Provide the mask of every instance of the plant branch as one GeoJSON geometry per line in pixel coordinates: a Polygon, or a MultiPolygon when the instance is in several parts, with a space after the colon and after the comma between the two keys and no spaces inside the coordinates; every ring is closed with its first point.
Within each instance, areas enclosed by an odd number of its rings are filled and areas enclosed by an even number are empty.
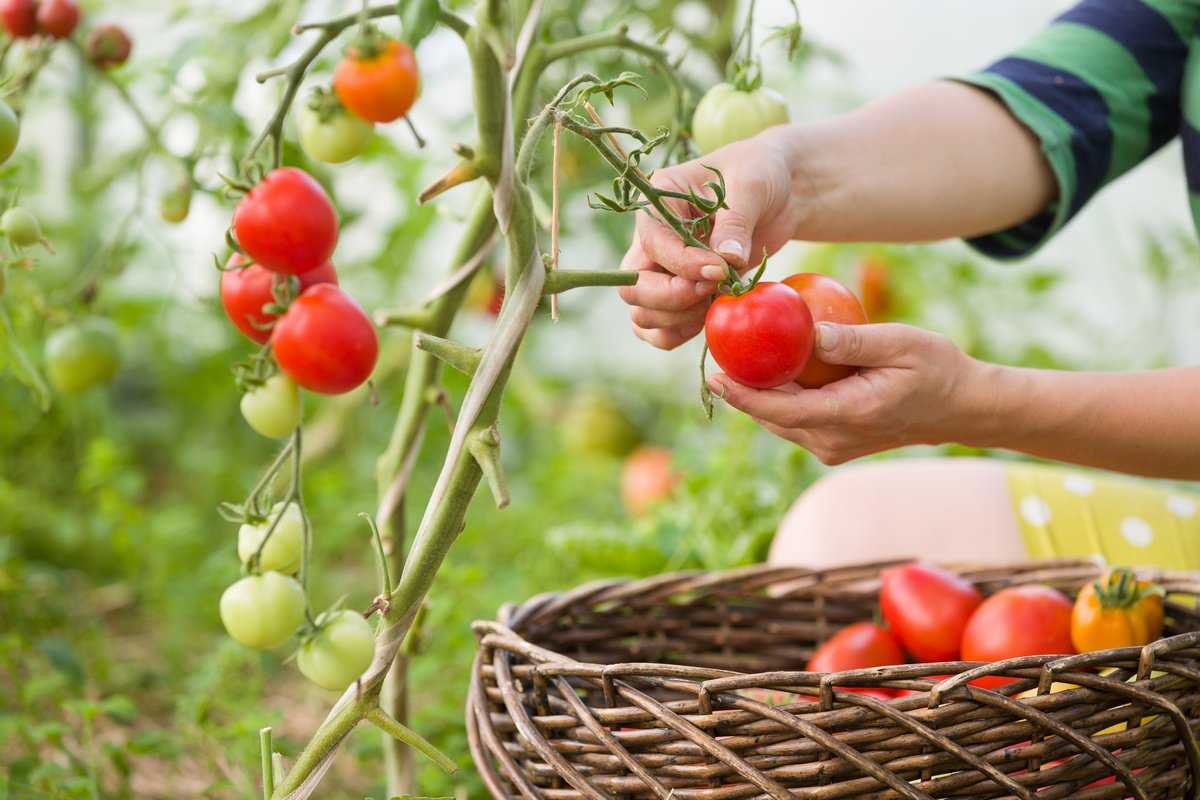
{"type": "Polygon", "coordinates": [[[458,769],[457,764],[416,732],[396,720],[381,709],[376,707],[367,712],[366,719],[388,735],[419,751],[425,755],[444,771],[449,774],[455,773],[458,769]]]}
{"type": "Polygon", "coordinates": [[[468,376],[472,375],[478,367],[483,351],[478,348],[471,347],[440,337],[418,332],[414,338],[414,344],[416,348],[433,355],[439,360],[460,372],[468,376]]]}
{"type": "Polygon", "coordinates": [[[638,277],[638,272],[629,270],[579,270],[561,269],[547,272],[545,284],[543,290],[544,294],[553,295],[577,288],[604,286],[630,286],[636,284],[638,277]]]}

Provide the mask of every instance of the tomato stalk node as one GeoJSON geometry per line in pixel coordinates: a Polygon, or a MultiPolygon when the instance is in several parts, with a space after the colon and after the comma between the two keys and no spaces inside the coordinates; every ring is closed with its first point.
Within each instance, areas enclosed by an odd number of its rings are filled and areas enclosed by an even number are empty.
{"type": "Polygon", "coordinates": [[[372,724],[387,734],[422,753],[448,774],[457,773],[458,767],[455,762],[415,731],[399,722],[376,705],[366,712],[365,718],[372,724]]]}
{"type": "Polygon", "coordinates": [[[478,464],[489,486],[497,507],[503,509],[510,504],[510,496],[506,478],[500,461],[500,433],[494,424],[489,427],[477,430],[468,437],[467,448],[478,464]]]}
{"type": "Polygon", "coordinates": [[[434,325],[434,314],[429,306],[407,309],[377,310],[373,316],[375,324],[380,327],[389,327],[393,326],[404,327],[416,330],[427,330],[434,325]]]}
{"type": "Polygon", "coordinates": [[[423,204],[454,187],[477,179],[482,176],[482,172],[475,160],[464,160],[455,165],[445,174],[427,186],[418,194],[417,203],[423,204]]]}
{"type": "Polygon", "coordinates": [[[419,350],[429,353],[447,365],[468,376],[473,375],[479,364],[483,354],[481,349],[464,345],[450,340],[423,332],[417,332],[414,337],[413,344],[419,350]]]}

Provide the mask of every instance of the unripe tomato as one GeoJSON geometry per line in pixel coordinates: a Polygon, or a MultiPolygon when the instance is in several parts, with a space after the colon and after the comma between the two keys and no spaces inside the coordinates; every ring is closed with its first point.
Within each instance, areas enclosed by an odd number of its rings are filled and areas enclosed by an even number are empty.
{"type": "Polygon", "coordinates": [[[9,35],[15,39],[33,37],[37,32],[37,3],[33,0],[0,0],[0,19],[9,35]]]}
{"type": "Polygon", "coordinates": [[[385,43],[377,53],[361,57],[351,49],[334,70],[333,88],[344,106],[361,119],[373,122],[391,122],[405,115],[411,107],[419,91],[419,75],[414,53],[406,43],[392,40],[385,43]]]}
{"type": "Polygon", "coordinates": [[[281,645],[291,637],[304,620],[305,598],[304,590],[296,579],[269,570],[261,574],[243,577],[225,590],[219,602],[220,617],[231,638],[245,646],[257,649],[270,649],[281,645]]]}
{"type": "Polygon", "coordinates": [[[272,376],[266,380],[264,384],[245,393],[240,402],[240,409],[248,424],[259,434],[269,438],[282,438],[291,434],[301,421],[301,403],[297,385],[286,375],[281,373],[272,376]]]}
{"type": "MultiPolygon", "coordinates": [[[[899,644],[889,630],[869,622],[863,622],[850,625],[841,629],[819,646],[806,667],[806,671],[826,673],[905,664],[905,658],[899,644]]],[[[887,699],[896,696],[892,690],[875,687],[835,687],[841,690],[887,699]]]]}
{"type": "MultiPolygon", "coordinates": [[[[987,662],[1022,656],[1061,654],[1066,655],[1075,653],[1071,635],[1072,602],[1064,595],[1055,589],[1042,585],[1024,585],[1002,590],[984,600],[972,616],[963,633],[961,651],[963,660],[987,662]]],[[[994,688],[1012,682],[1017,679],[988,676],[972,683],[985,688],[994,688]]]]}
{"type": "Polygon", "coordinates": [[[128,33],[120,26],[113,24],[104,24],[93,28],[88,35],[85,45],[85,51],[90,62],[97,67],[105,70],[122,65],[128,60],[133,44],[128,33]]]}
{"type": "Polygon", "coordinates": [[[361,154],[369,145],[374,135],[373,124],[349,113],[339,105],[335,109],[315,108],[306,104],[299,110],[299,134],[301,146],[310,157],[318,161],[336,164],[348,161],[361,154]]]}
{"type": "Polygon", "coordinates": [[[378,339],[373,325],[360,306],[348,295],[337,287],[329,284],[319,284],[303,292],[276,323],[272,339],[275,357],[281,369],[303,388],[326,394],[340,394],[354,389],[370,377],[378,356],[378,339]]]}
{"type": "Polygon", "coordinates": [[[0,100],[0,164],[5,163],[12,155],[18,144],[20,132],[20,125],[18,117],[8,104],[0,100]]]}
{"type": "Polygon", "coordinates": [[[97,385],[109,382],[117,372],[120,360],[120,352],[116,328],[111,321],[101,318],[91,318],[59,329],[49,336],[45,345],[46,368],[51,384],[62,393],[77,394],[97,385]]]}
{"type": "Polygon", "coordinates": [[[339,610],[325,613],[318,622],[318,631],[302,644],[297,654],[297,665],[304,676],[321,687],[334,691],[342,691],[356,680],[370,665],[374,655],[375,641],[370,625],[362,615],[350,610],[339,610]]]}
{"type": "MultiPolygon", "coordinates": [[[[234,253],[226,265],[231,268],[222,272],[220,290],[222,304],[229,319],[247,337],[261,345],[271,337],[271,325],[277,316],[263,311],[264,306],[274,303],[273,284],[276,275],[256,263],[242,269],[235,269],[246,260],[239,254],[234,253]]],[[[327,261],[320,266],[298,276],[301,292],[313,285],[328,283],[336,286],[338,282],[336,270],[332,263],[327,261]]]]}
{"type": "Polygon", "coordinates": [[[264,572],[270,571],[290,575],[299,571],[302,559],[303,541],[303,520],[299,507],[294,503],[288,503],[286,509],[281,502],[272,508],[268,519],[256,524],[244,523],[239,527],[237,551],[242,564],[248,564],[261,545],[262,550],[259,556],[258,569],[264,572]],[[278,516],[279,520],[265,545],[261,543],[278,516]]]}
{"type": "Polygon", "coordinates": [[[241,199],[234,213],[233,232],[241,249],[253,260],[270,271],[298,275],[319,267],[332,255],[338,236],[338,222],[335,210],[328,196],[319,183],[304,171],[293,167],[283,167],[269,173],[241,199]]]}
{"type": "Polygon", "coordinates": [[[45,241],[37,218],[29,211],[20,207],[13,207],[4,212],[0,219],[0,229],[13,245],[17,247],[29,247],[45,241]]]}
{"type": "MultiPolygon", "coordinates": [[[[831,277],[816,273],[799,273],[786,278],[783,282],[801,295],[812,314],[814,323],[826,321],[846,325],[867,323],[867,316],[859,300],[849,289],[831,277]]],[[[856,368],[849,366],[828,364],[820,360],[816,351],[796,381],[805,388],[818,388],[855,374],[856,368]]]]}
{"type": "Polygon", "coordinates": [[[186,219],[190,210],[190,204],[192,197],[192,183],[190,174],[181,164],[174,172],[170,183],[159,197],[159,207],[160,217],[165,221],[171,223],[180,223],[186,219]]]}
{"type": "Polygon", "coordinates": [[[699,102],[693,116],[692,133],[698,147],[702,153],[706,154],[730,143],[752,137],[770,127],[789,122],[788,108],[782,95],[763,86],[752,91],[742,91],[727,83],[721,83],[711,88],[699,102]]]}
{"type": "Polygon", "coordinates": [[[982,601],[982,595],[972,584],[960,576],[932,566],[920,564],[908,564],[881,571],[880,603],[883,615],[898,640],[909,653],[922,662],[952,661],[958,658],[963,631],[982,601]]]}
{"type": "Polygon", "coordinates": [[[749,290],[737,295],[724,295],[716,299],[709,308],[705,321],[705,336],[709,349],[717,363],[732,379],[746,386],[760,389],[773,388],[795,380],[804,369],[812,354],[814,335],[813,317],[808,307],[797,292],[784,284],[762,281],[749,290]]]}
{"type": "Polygon", "coordinates": [[[37,13],[37,22],[40,31],[56,39],[68,38],[74,31],[80,21],[80,9],[75,0],[41,0],[37,13]]]}
{"type": "Polygon", "coordinates": [[[559,425],[566,449],[572,453],[587,456],[621,457],[627,454],[638,444],[640,437],[638,429],[612,397],[599,389],[585,389],[574,394],[563,413],[559,425]]]}
{"type": "Polygon", "coordinates": [[[465,308],[494,317],[498,316],[505,294],[504,283],[488,267],[477,272],[469,286],[463,304],[465,308]]]}
{"type": "Polygon", "coordinates": [[[672,454],[669,449],[658,447],[640,447],[628,456],[622,468],[620,485],[622,500],[628,512],[635,517],[644,515],[656,504],[669,496],[681,476],[672,469],[672,454]]]}

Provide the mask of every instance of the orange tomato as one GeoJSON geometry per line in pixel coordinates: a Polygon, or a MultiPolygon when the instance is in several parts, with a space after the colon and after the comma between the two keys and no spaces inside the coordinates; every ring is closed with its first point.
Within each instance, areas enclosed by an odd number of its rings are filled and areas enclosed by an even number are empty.
{"type": "Polygon", "coordinates": [[[859,266],[859,291],[863,305],[869,318],[879,321],[883,321],[893,309],[890,268],[887,263],[876,257],[866,257],[859,266]]]}
{"type": "Polygon", "coordinates": [[[1071,638],[1078,652],[1089,652],[1120,647],[1143,646],[1161,637],[1164,623],[1163,592],[1162,588],[1147,581],[1138,580],[1129,568],[1117,568],[1095,581],[1083,587],[1076,600],[1071,617],[1071,638]]]}
{"type": "Polygon", "coordinates": [[[634,451],[626,460],[621,473],[621,496],[626,508],[632,516],[641,516],[647,513],[651,507],[668,496],[681,476],[672,469],[672,454],[669,449],[658,447],[641,447],[634,451]]]}
{"type": "MultiPolygon", "coordinates": [[[[798,273],[787,278],[782,282],[800,294],[809,308],[815,323],[826,321],[841,324],[863,324],[868,322],[868,316],[858,298],[847,288],[835,279],[819,273],[798,273]]],[[[805,388],[818,388],[855,374],[857,368],[850,366],[828,364],[820,360],[815,351],[796,381],[805,388]]]]}
{"type": "Polygon", "coordinates": [[[390,40],[383,44],[381,49],[372,54],[362,53],[351,49],[336,68],[333,79],[333,88],[344,106],[356,116],[371,122],[391,122],[405,115],[413,105],[419,90],[419,72],[413,51],[406,43],[390,40]]]}

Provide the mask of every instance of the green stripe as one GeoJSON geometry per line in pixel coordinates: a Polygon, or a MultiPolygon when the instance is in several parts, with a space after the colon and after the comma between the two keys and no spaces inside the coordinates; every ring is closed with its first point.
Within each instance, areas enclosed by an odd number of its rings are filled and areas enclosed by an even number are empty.
{"type": "Polygon", "coordinates": [[[1194,227],[1198,236],[1200,236],[1200,194],[1194,193],[1189,193],[1189,203],[1194,227]]]}
{"type": "Polygon", "coordinates": [[[1073,23],[1058,23],[1049,27],[1014,54],[1072,73],[1091,85],[1102,95],[1109,109],[1109,127],[1113,135],[1113,154],[1105,184],[1139,164],[1146,154],[1149,146],[1149,97],[1155,93],[1155,87],[1126,48],[1105,34],[1093,28],[1073,23]]]}
{"type": "Polygon", "coordinates": [[[1189,54],[1185,69],[1181,100],[1184,118],[1193,128],[1200,128],[1200,46],[1198,46],[1197,41],[1193,41],[1189,54]]]}
{"type": "Polygon", "coordinates": [[[1183,42],[1190,41],[1195,27],[1200,18],[1200,4],[1193,0],[1140,0],[1143,4],[1158,11],[1169,22],[1183,42]]]}

